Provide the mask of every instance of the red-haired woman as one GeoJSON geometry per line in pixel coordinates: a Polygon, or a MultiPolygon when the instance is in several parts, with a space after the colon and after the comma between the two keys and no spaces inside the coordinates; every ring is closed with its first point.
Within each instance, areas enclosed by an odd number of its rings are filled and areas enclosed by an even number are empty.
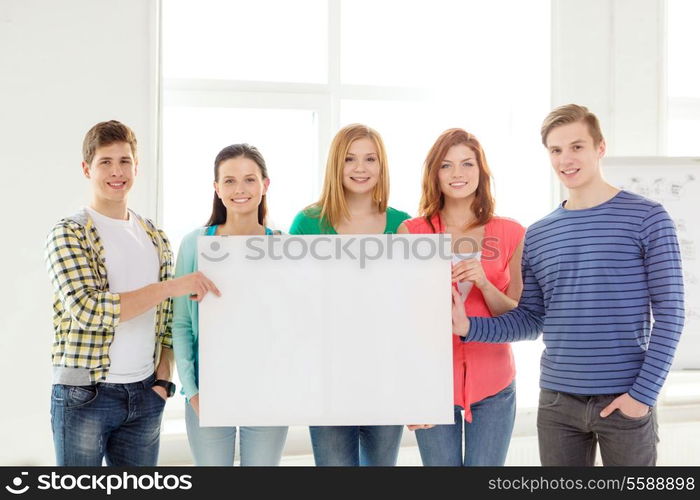
{"type": "MultiPolygon", "coordinates": [[[[454,284],[471,284],[471,289],[463,300],[470,316],[498,316],[516,307],[523,287],[520,266],[525,229],[515,221],[494,215],[494,202],[490,189],[490,173],[482,147],[475,137],[462,129],[451,129],[444,132],[433,145],[425,161],[419,217],[403,222],[397,233],[449,233],[452,237],[452,250],[459,263],[453,265],[452,280],[454,284]],[[479,251],[482,258],[470,257],[479,251]]],[[[515,370],[510,344],[463,343],[453,335],[455,422],[450,425],[410,425],[408,429],[415,430],[423,465],[460,466],[484,465],[499,466],[504,464],[512,432],[515,415],[515,370]],[[462,451],[462,435],[464,435],[464,451],[462,451]]]]}

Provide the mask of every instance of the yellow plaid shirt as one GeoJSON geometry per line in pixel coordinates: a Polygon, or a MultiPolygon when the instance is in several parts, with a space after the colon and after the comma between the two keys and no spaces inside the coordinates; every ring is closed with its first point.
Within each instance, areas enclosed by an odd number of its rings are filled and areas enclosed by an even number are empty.
{"type": "MultiPolygon", "coordinates": [[[[117,326],[120,320],[120,295],[109,291],[103,247],[96,228],[87,211],[83,210],[74,216],[60,220],[48,235],[46,245],[45,260],[54,290],[53,314],[54,338],[52,353],[52,364],[57,367],[89,372],[89,383],[94,384],[105,380],[110,367],[109,350],[117,326]]],[[[157,229],[152,221],[136,216],[151,239],[158,252],[160,264],[159,281],[173,278],[173,254],[168,240],[163,231],[157,229]]],[[[160,353],[159,346],[172,348],[172,299],[168,299],[157,306],[155,323],[156,341],[156,364],[160,353]]]]}

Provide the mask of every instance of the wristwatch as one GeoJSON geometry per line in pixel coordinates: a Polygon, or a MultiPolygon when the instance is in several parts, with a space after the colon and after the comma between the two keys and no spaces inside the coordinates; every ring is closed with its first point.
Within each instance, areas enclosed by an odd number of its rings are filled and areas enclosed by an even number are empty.
{"type": "Polygon", "coordinates": [[[165,380],[161,379],[157,379],[153,384],[153,386],[159,386],[165,388],[167,392],[167,398],[172,397],[175,393],[176,389],[176,385],[172,382],[165,380]]]}

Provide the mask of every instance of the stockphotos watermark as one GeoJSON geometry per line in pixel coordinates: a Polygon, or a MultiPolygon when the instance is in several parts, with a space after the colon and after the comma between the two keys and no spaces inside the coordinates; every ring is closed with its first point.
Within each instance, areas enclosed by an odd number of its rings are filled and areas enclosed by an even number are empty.
{"type": "MultiPolygon", "coordinates": [[[[311,237],[274,235],[247,238],[246,246],[249,251],[244,257],[249,260],[271,259],[276,260],[301,260],[310,257],[317,260],[347,259],[359,262],[360,269],[365,269],[368,261],[399,258],[405,259],[431,260],[437,257],[444,260],[451,259],[453,247],[462,253],[475,252],[479,250],[479,243],[475,238],[465,237],[453,241],[449,234],[440,233],[436,235],[403,235],[391,234],[380,236],[341,237],[335,236],[317,236],[311,237]]],[[[490,236],[482,239],[482,260],[495,260],[499,257],[498,238],[490,236]]]]}
{"type": "MultiPolygon", "coordinates": [[[[109,495],[117,491],[147,491],[157,490],[168,491],[192,489],[192,476],[188,474],[163,474],[159,472],[134,474],[128,472],[101,474],[82,474],[60,473],[55,471],[48,474],[37,475],[35,488],[42,491],[81,490],[85,491],[102,492],[109,495]]],[[[15,495],[21,495],[32,489],[25,481],[28,477],[28,472],[22,472],[11,481],[11,485],[5,485],[6,491],[15,495]]]]}

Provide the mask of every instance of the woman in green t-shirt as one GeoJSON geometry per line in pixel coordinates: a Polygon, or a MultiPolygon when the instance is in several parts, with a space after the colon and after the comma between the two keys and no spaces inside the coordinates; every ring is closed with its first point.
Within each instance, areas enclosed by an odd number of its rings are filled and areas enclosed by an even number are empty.
{"type": "MultiPolygon", "coordinates": [[[[385,149],[381,136],[374,130],[364,125],[354,124],[345,127],[336,134],[331,145],[327,161],[323,191],[319,201],[303,210],[296,216],[290,229],[290,234],[367,234],[396,233],[398,226],[411,216],[387,206],[389,191],[389,179],[385,149]]],[[[386,426],[311,426],[310,431],[315,462],[319,466],[391,466],[396,464],[402,431],[402,425],[386,426]]]]}

